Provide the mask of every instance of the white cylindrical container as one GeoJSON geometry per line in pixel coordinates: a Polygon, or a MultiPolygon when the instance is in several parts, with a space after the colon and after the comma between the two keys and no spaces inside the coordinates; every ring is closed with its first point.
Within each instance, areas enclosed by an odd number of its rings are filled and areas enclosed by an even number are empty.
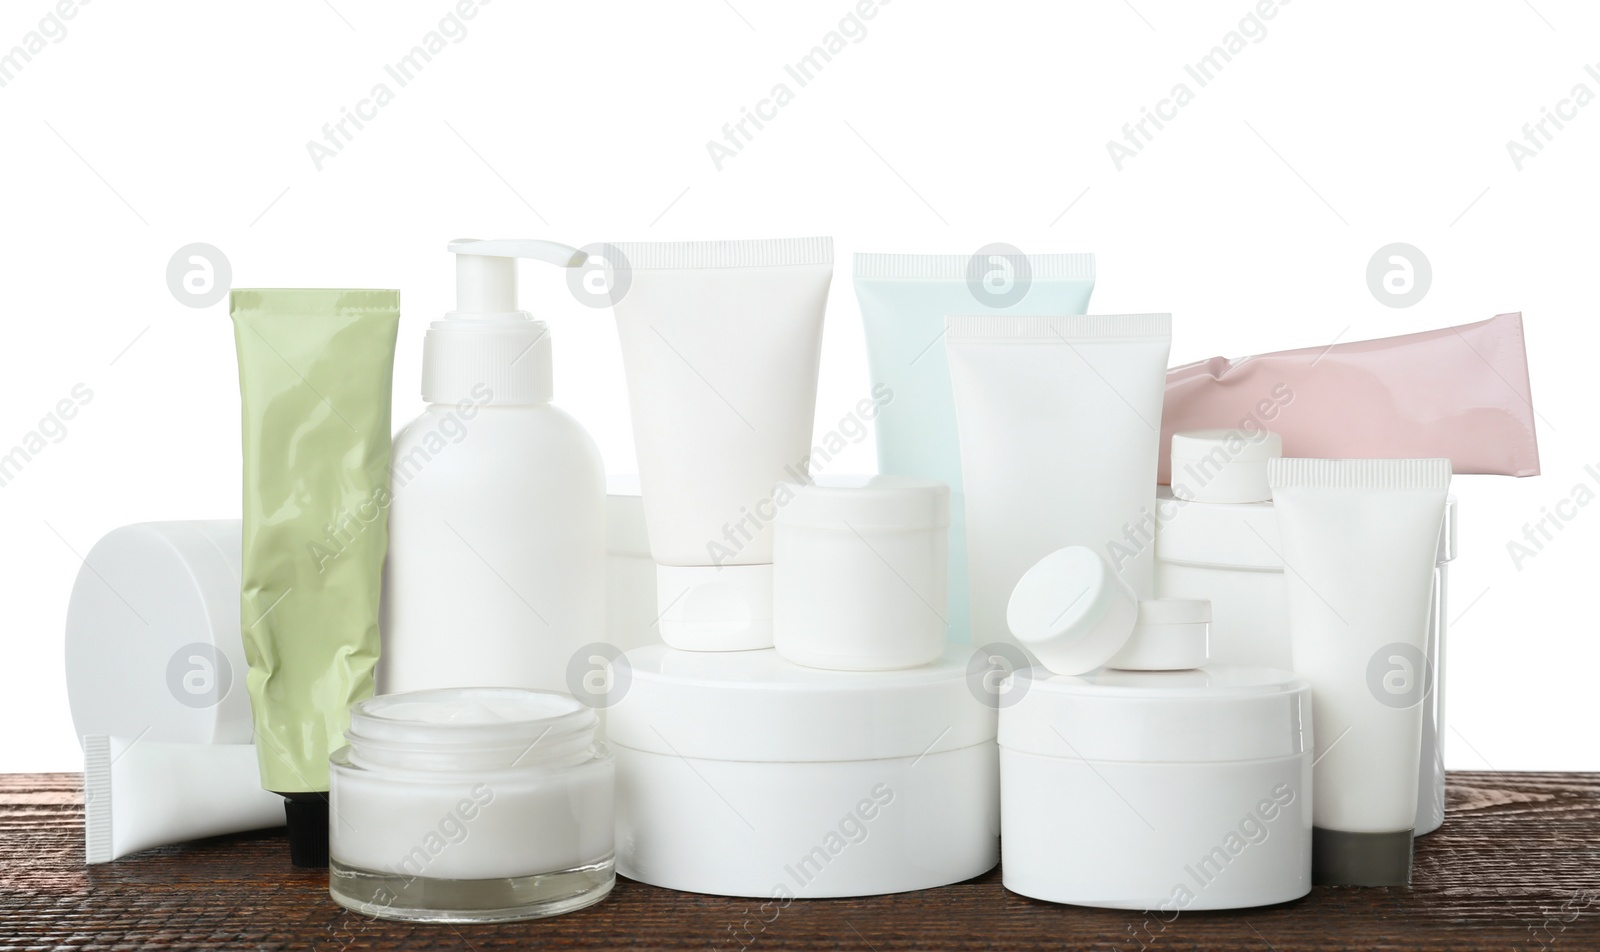
{"type": "MultiPolygon", "coordinates": [[[[1287,599],[1276,512],[1271,502],[1237,503],[1204,503],[1180,499],[1166,486],[1157,493],[1156,588],[1160,597],[1208,599],[1211,603],[1210,652],[1212,663],[1289,668],[1292,664],[1288,634],[1287,599]]],[[[1433,670],[1432,689],[1424,700],[1424,722],[1416,835],[1432,832],[1443,822],[1445,790],[1442,746],[1447,644],[1448,563],[1456,557],[1456,499],[1450,497],[1440,541],[1430,612],[1429,659],[1433,670]]]]}
{"type": "Polygon", "coordinates": [[[1208,663],[1208,632],[1210,616],[1210,603],[1203,599],[1146,599],[1139,602],[1137,619],[1128,641],[1107,663],[1108,667],[1129,670],[1165,671],[1198,668],[1208,663]]]}
{"type": "Polygon", "coordinates": [[[245,679],[247,667],[240,631],[241,522],[229,520],[140,523],[113,529],[90,549],[75,582],[68,605],[65,634],[67,689],[76,734],[133,735],[152,742],[201,744],[250,743],[253,732],[245,679]]]}
{"type": "Polygon", "coordinates": [[[1306,895],[1311,887],[1311,792],[1313,748],[1310,687],[1287,671],[1213,667],[1186,671],[1132,672],[1107,669],[1082,677],[1051,675],[1035,667],[1018,673],[1010,695],[1019,699],[1000,711],[1004,886],[1017,893],[1046,901],[1112,908],[1149,910],[1166,918],[1190,910],[1242,908],[1283,902],[1306,895]]]}
{"type": "Polygon", "coordinates": [[[1174,433],[1171,444],[1171,487],[1176,498],[1207,503],[1244,503],[1270,500],[1271,492],[1267,482],[1267,460],[1282,457],[1282,441],[1280,435],[1262,430],[1210,429],[1174,433]]]}
{"type": "Polygon", "coordinates": [[[654,646],[628,652],[629,674],[608,714],[608,730],[617,758],[618,871],[631,879],[678,890],[774,900],[869,895],[937,887],[971,878],[992,868],[998,860],[998,796],[994,707],[969,683],[968,651],[956,649],[927,667],[885,672],[837,672],[790,664],[771,649],[723,653],[690,652],[654,646]]]}
{"type": "Polygon", "coordinates": [[[774,538],[773,645],[782,658],[806,666],[838,670],[886,670],[924,665],[939,657],[946,647],[949,498],[948,485],[928,478],[881,476],[821,477],[808,484],[780,484],[775,498],[780,501],[774,538]]]}
{"type": "Polygon", "coordinates": [[[606,504],[606,640],[620,651],[660,642],[656,586],[656,566],[650,553],[638,476],[608,476],[606,504]]]}
{"type": "Polygon", "coordinates": [[[607,748],[595,740],[595,712],[568,695],[512,688],[461,688],[377,696],[352,707],[348,744],[330,756],[330,892],[340,906],[381,918],[458,922],[483,922],[544,917],[583,908],[605,897],[614,883],[613,760],[607,748]]]}

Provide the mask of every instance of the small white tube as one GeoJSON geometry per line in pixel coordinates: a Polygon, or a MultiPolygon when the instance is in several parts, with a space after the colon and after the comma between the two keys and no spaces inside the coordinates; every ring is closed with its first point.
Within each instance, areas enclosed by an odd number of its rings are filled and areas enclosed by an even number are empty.
{"type": "Polygon", "coordinates": [[[1110,316],[952,316],[947,319],[947,347],[956,411],[964,482],[973,644],[1016,643],[1007,628],[1006,609],[1011,592],[1028,568],[1053,551],[1070,546],[1086,546],[1103,555],[1142,599],[1153,595],[1155,477],[1170,336],[1170,314],[1110,316]]]}
{"type": "Polygon", "coordinates": [[[100,734],[84,735],[85,863],[93,864],[108,862],[145,849],[219,835],[282,826],[286,822],[283,796],[262,789],[255,745],[166,743],[100,734]]]}
{"type": "Polygon", "coordinates": [[[651,553],[657,563],[661,637],[668,645],[687,650],[740,650],[772,646],[772,533],[776,484],[808,480],[824,311],[832,272],[832,241],[828,238],[617,244],[630,284],[614,306],[623,354],[651,553]]]}
{"type": "Polygon", "coordinates": [[[1433,579],[1451,474],[1450,459],[1368,460],[1276,459],[1268,462],[1268,478],[1277,512],[1288,599],[1288,614],[1294,671],[1313,685],[1315,737],[1313,882],[1328,885],[1406,885],[1409,881],[1424,701],[1429,679],[1428,636],[1433,579]]]}

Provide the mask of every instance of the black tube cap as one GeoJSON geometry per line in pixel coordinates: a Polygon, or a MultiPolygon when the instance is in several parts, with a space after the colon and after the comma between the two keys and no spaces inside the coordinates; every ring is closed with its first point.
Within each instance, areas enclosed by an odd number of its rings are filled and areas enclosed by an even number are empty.
{"type": "Polygon", "coordinates": [[[284,794],[291,861],[296,868],[326,868],[329,858],[329,810],[326,792],[284,794]]]}
{"type": "Polygon", "coordinates": [[[1313,827],[1312,880],[1314,885],[1376,887],[1409,885],[1413,854],[1413,830],[1376,833],[1357,833],[1313,827]]]}

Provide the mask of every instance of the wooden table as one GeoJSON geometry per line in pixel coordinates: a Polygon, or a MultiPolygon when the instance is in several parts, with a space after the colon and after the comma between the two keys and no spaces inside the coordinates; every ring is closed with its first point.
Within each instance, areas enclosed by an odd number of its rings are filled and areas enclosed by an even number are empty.
{"type": "Polygon", "coordinates": [[[281,832],[239,835],[157,850],[96,868],[83,866],[83,810],[78,774],[0,775],[0,948],[314,950],[431,948],[473,951],[538,948],[759,949],[1097,948],[1137,950],[1460,949],[1600,950],[1600,774],[1456,773],[1449,777],[1449,815],[1443,829],[1418,841],[1414,886],[1409,889],[1317,889],[1302,901],[1238,913],[1184,912],[1166,924],[1142,914],[1055,906],[1005,892],[998,871],[943,889],[883,897],[795,902],[759,932],[754,902],[681,893],[621,880],[608,900],[587,910],[540,922],[472,927],[436,926],[376,921],[343,911],[327,899],[325,874],[289,868],[281,832]]]}

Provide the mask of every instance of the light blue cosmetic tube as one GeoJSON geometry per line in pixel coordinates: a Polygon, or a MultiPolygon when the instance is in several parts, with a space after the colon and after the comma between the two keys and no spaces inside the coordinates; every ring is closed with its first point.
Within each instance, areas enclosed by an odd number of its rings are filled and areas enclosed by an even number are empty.
{"type": "Polygon", "coordinates": [[[968,564],[959,444],[944,335],[947,314],[997,314],[1080,315],[1086,313],[1095,279],[1093,254],[1024,255],[1009,246],[989,246],[972,255],[854,254],[853,279],[863,318],[872,381],[893,394],[875,417],[879,472],[938,479],[951,486],[947,629],[951,643],[969,644],[968,564]]]}

